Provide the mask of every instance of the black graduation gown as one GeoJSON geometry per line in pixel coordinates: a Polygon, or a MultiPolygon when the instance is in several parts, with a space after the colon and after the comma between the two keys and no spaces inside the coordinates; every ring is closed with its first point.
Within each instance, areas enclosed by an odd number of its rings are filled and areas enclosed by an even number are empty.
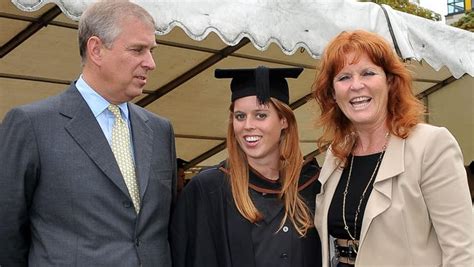
{"type": "MultiPolygon", "coordinates": [[[[251,223],[241,216],[234,204],[229,183],[225,174],[219,166],[215,166],[200,173],[187,184],[177,202],[170,227],[170,240],[174,267],[248,267],[275,266],[308,267],[321,266],[320,240],[315,228],[310,229],[306,237],[301,239],[289,221],[285,223],[285,227],[276,233],[279,227],[284,212],[283,205],[276,203],[274,195],[258,193],[258,188],[266,188],[271,190],[277,188],[259,178],[252,171],[249,175],[254,189],[249,190],[253,201],[259,210],[266,218],[257,225],[251,223]]],[[[304,165],[300,179],[300,193],[314,213],[315,197],[321,188],[317,178],[320,169],[315,160],[304,165]]]]}

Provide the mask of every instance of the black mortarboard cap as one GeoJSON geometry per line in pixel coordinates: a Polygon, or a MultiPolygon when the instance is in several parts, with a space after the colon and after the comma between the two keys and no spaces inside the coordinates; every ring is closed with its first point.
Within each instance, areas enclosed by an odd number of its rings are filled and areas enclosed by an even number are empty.
{"type": "Polygon", "coordinates": [[[289,99],[288,84],[285,78],[297,78],[304,68],[268,68],[260,65],[258,68],[250,69],[215,69],[215,78],[232,78],[230,87],[232,92],[231,99],[232,103],[237,99],[248,96],[256,95],[261,104],[269,102],[270,97],[273,97],[289,105],[289,99]]]}

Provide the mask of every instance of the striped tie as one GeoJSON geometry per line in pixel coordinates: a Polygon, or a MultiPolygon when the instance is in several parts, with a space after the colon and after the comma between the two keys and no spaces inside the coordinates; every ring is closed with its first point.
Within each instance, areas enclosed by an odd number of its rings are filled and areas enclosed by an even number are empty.
{"type": "Polygon", "coordinates": [[[123,120],[121,116],[119,106],[111,104],[108,108],[113,114],[115,116],[115,120],[112,131],[112,143],[111,147],[121,172],[135,208],[136,213],[138,214],[140,207],[140,202],[139,191],[136,179],[134,164],[132,157],[130,141],[130,135],[127,123],[123,120]]]}

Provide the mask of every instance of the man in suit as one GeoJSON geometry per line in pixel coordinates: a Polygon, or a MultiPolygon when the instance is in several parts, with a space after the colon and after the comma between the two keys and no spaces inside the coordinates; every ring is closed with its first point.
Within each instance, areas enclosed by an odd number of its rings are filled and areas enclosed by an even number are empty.
{"type": "Polygon", "coordinates": [[[66,91],[61,94],[39,102],[15,108],[8,113],[0,127],[0,245],[0,266],[172,266],[168,240],[168,224],[171,205],[176,193],[176,160],[173,129],[168,120],[157,116],[129,102],[141,94],[149,72],[156,67],[151,52],[156,45],[153,19],[141,6],[123,1],[101,1],[89,6],[79,21],[79,44],[83,67],[82,74],[66,91]]]}

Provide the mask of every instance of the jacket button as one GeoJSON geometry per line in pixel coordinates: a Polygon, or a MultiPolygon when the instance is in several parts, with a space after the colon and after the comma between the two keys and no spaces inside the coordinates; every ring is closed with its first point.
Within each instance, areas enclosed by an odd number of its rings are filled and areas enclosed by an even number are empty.
{"type": "Polygon", "coordinates": [[[289,228],[286,226],[285,226],[282,228],[283,232],[286,232],[284,233],[288,232],[289,228]]]}
{"type": "Polygon", "coordinates": [[[137,237],[135,240],[135,244],[137,248],[138,247],[140,246],[140,241],[137,237]]]}
{"type": "Polygon", "coordinates": [[[287,259],[288,258],[288,254],[286,253],[281,253],[280,258],[283,259],[287,259]]]}
{"type": "Polygon", "coordinates": [[[132,207],[132,202],[130,201],[123,201],[123,205],[125,208],[129,208],[132,207]]]}

